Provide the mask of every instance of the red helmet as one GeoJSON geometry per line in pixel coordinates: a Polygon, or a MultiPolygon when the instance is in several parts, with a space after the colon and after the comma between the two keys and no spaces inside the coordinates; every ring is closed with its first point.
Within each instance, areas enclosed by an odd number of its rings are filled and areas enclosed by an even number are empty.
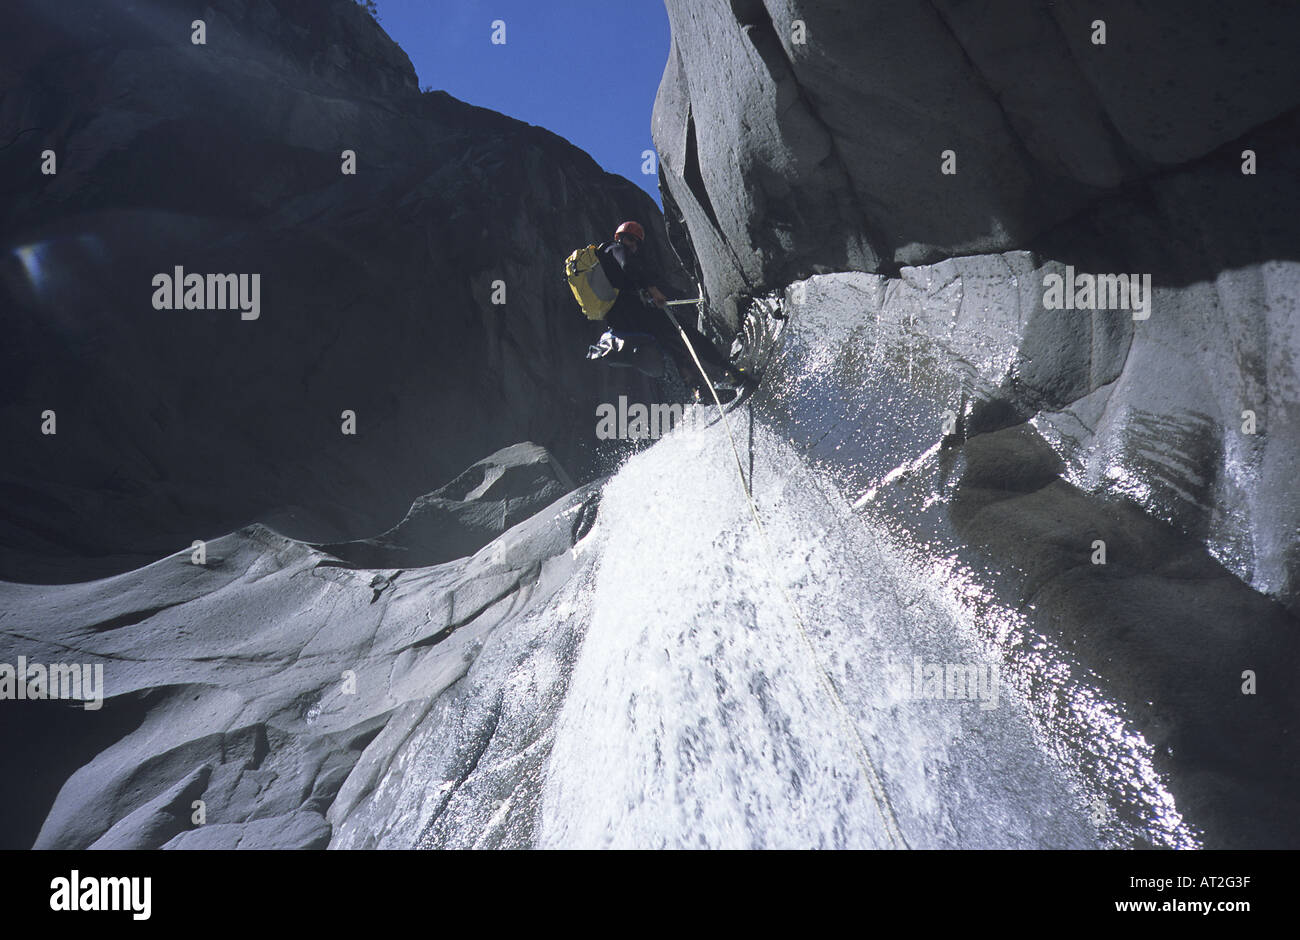
{"type": "Polygon", "coordinates": [[[645,233],[643,228],[637,221],[624,221],[617,229],[615,234],[616,239],[620,236],[626,234],[633,236],[639,241],[644,241],[645,237],[645,233]]]}

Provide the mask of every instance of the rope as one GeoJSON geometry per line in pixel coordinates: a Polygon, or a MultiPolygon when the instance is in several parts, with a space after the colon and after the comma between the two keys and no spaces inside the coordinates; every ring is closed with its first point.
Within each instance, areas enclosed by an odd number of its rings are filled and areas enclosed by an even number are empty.
{"type": "Polygon", "coordinates": [[[748,482],[745,477],[743,462],[725,411],[715,389],[685,332],[668,306],[691,302],[678,301],[665,304],[664,311],[674,325],[711,393],[730,442],[741,485],[753,520],[763,543],[770,574],[780,590],[792,614],[824,689],[835,706],[842,722],[856,743],[858,759],[887,832],[894,847],[910,848],[904,838],[881,778],[857,727],[822,663],[811,640],[799,609],[779,575],[775,559],[776,555],[760,517],[748,482]]]}

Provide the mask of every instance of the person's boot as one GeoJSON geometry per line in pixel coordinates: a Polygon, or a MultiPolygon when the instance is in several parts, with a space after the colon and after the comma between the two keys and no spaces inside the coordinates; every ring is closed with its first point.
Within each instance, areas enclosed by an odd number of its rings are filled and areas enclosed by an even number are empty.
{"type": "Polygon", "coordinates": [[[756,379],[747,372],[737,367],[733,367],[732,371],[737,379],[737,388],[740,393],[750,393],[756,388],[758,383],[756,379]]]}

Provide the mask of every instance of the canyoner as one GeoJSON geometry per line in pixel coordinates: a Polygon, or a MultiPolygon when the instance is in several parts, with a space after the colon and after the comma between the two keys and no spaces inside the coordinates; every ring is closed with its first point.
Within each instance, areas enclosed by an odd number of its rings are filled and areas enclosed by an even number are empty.
{"type": "Polygon", "coordinates": [[[649,270],[639,253],[646,233],[639,222],[625,221],[617,227],[613,240],[578,248],[565,259],[565,278],[585,317],[604,326],[601,336],[588,348],[587,357],[613,366],[633,368],[654,379],[669,379],[672,369],[698,400],[718,389],[727,390],[729,398],[737,397],[751,383],[694,324],[683,325],[668,309],[670,305],[702,304],[702,297],[671,302],[657,286],[658,274],[649,270]],[[648,306],[659,307],[667,316],[661,316],[648,306]],[[698,377],[692,359],[699,363],[698,377]]]}

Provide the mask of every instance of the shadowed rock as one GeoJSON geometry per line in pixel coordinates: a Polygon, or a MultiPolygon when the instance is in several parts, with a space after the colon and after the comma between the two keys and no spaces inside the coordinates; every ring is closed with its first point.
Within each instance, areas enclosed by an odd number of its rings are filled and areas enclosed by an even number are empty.
{"type": "MultiPolygon", "coordinates": [[[[210,542],[207,566],[193,565],[187,552],[113,578],[64,587],[0,583],[0,604],[10,615],[0,627],[0,662],[91,663],[104,667],[104,705],[97,713],[55,701],[31,702],[3,740],[27,757],[29,772],[5,783],[5,812],[43,821],[34,845],[43,848],[320,848],[382,777],[406,727],[464,675],[491,634],[541,610],[576,562],[570,551],[592,525],[599,490],[589,486],[559,497],[527,519],[515,520],[557,487],[563,474],[536,445],[519,445],[475,466],[439,492],[445,494],[518,495],[506,512],[511,527],[475,555],[415,570],[353,570],[319,550],[256,525],[210,542]],[[58,728],[62,746],[45,756],[23,744],[58,728]],[[520,475],[529,468],[546,468],[547,485],[520,475]],[[81,750],[79,767],[58,758],[64,748],[81,750]],[[107,722],[116,722],[112,736],[90,733],[107,722]],[[204,802],[204,822],[194,821],[196,799],[204,802]]],[[[434,547],[444,553],[456,539],[475,541],[483,535],[469,524],[434,547]]],[[[401,551],[417,555],[416,527],[404,530],[401,551]]],[[[0,835],[8,847],[22,847],[13,822],[0,835]]]]}
{"type": "Polygon", "coordinates": [[[607,237],[625,217],[644,221],[649,259],[680,282],[654,202],[633,183],[602,171],[589,156],[546,130],[419,88],[405,55],[353,0],[214,0],[201,11],[186,3],[20,2],[10,6],[0,48],[0,173],[8,193],[0,212],[0,305],[7,327],[0,359],[0,436],[6,442],[0,494],[10,510],[0,522],[0,579],[61,583],[124,571],[251,522],[272,518],[283,532],[314,543],[363,539],[397,524],[414,499],[484,455],[524,439],[546,446],[581,480],[597,474],[598,458],[587,416],[620,394],[655,400],[645,379],[592,365],[583,355],[601,329],[582,316],[562,278],[562,260],[573,248],[607,237]],[[238,309],[153,309],[155,274],[259,274],[260,315],[246,322],[238,309]],[[206,18],[207,45],[191,44],[191,20],[206,18]],[[39,172],[46,148],[58,155],[58,174],[39,172]],[[40,433],[45,410],[57,413],[57,435],[40,433]],[[341,432],[345,409],[356,413],[356,434],[341,432]],[[345,150],[356,154],[356,174],[343,173],[345,150]]]}
{"type": "Polygon", "coordinates": [[[476,464],[444,487],[416,500],[402,522],[384,534],[371,539],[318,546],[323,550],[358,567],[381,568],[423,567],[470,555],[519,521],[530,516],[576,487],[571,478],[545,449],[532,444],[519,444],[505,449],[476,464]]]}

